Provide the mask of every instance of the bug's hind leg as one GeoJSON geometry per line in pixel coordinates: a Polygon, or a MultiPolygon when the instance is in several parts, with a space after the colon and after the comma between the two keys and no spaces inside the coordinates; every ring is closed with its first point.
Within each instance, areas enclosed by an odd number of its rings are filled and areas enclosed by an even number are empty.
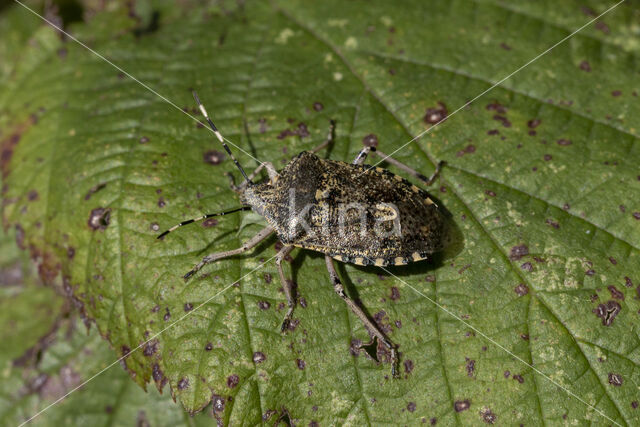
{"type": "Polygon", "coordinates": [[[355,165],[362,165],[366,159],[370,151],[376,152],[374,151],[376,151],[375,147],[368,146],[364,146],[353,161],[352,164],[355,165]]]}
{"type": "Polygon", "coordinates": [[[311,150],[311,152],[316,153],[321,150],[333,143],[335,139],[335,127],[336,123],[335,120],[330,120],[330,124],[327,139],[323,142],[311,150]]]}
{"type": "Polygon", "coordinates": [[[440,161],[436,166],[434,173],[428,178],[415,170],[378,150],[373,150],[377,156],[379,156],[382,160],[387,162],[393,165],[417,178],[423,182],[427,186],[432,185],[441,171],[445,161],[440,161]]]}
{"type": "Polygon", "coordinates": [[[282,324],[281,327],[281,332],[286,331],[290,323],[293,311],[295,307],[296,303],[293,293],[292,283],[285,277],[282,265],[282,262],[287,255],[294,249],[294,246],[284,246],[278,253],[276,256],[276,263],[283,289],[287,299],[288,309],[282,324]]]}
{"type": "Polygon", "coordinates": [[[390,352],[390,360],[392,371],[392,377],[397,378],[399,374],[397,365],[398,361],[397,351],[395,346],[367,316],[364,312],[353,300],[348,297],[344,291],[344,287],[341,282],[333,264],[333,258],[326,254],[325,259],[328,271],[335,291],[345,302],[352,311],[363,323],[370,334],[378,338],[390,352]]]}
{"type": "Polygon", "coordinates": [[[188,272],[183,277],[185,282],[205,265],[215,261],[245,252],[254,247],[269,236],[273,232],[273,228],[267,226],[246,242],[239,248],[233,250],[221,252],[213,253],[206,256],[188,272]]]}

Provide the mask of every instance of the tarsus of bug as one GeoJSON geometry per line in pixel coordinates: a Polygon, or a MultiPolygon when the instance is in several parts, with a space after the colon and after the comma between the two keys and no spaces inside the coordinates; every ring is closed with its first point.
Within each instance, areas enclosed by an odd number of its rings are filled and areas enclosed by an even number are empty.
{"type": "Polygon", "coordinates": [[[206,214],[202,216],[184,221],[170,228],[159,235],[156,239],[161,239],[168,234],[180,227],[186,225],[199,221],[213,217],[217,216],[221,216],[237,212],[242,211],[250,210],[252,208],[248,206],[244,206],[227,211],[225,211],[216,213],[206,214]]]}
{"type": "Polygon", "coordinates": [[[229,147],[225,142],[223,137],[215,125],[209,117],[195,90],[193,90],[192,93],[197,104],[200,110],[214,133],[228,154],[231,158],[238,169],[239,169],[245,180],[249,185],[254,184],[248,177],[244,170],[231,151],[229,147]]]}

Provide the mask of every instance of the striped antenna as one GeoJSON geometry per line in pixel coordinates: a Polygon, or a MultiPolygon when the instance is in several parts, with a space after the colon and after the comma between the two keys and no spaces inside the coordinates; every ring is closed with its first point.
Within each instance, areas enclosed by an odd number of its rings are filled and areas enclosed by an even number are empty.
{"type": "Polygon", "coordinates": [[[192,91],[194,98],[197,103],[199,108],[202,113],[216,136],[221,143],[228,154],[232,159],[236,166],[240,171],[243,176],[248,183],[252,184],[252,181],[248,177],[244,170],[239,163],[235,157],[232,153],[229,147],[225,142],[223,137],[208,115],[197,94],[195,90],[192,91]]]}
{"type": "Polygon", "coordinates": [[[174,226],[160,234],[156,239],[163,239],[166,235],[180,227],[189,224],[209,218],[217,216],[222,216],[224,215],[241,211],[251,210],[251,207],[247,206],[242,206],[244,207],[237,208],[227,211],[217,213],[207,214],[197,218],[187,220],[180,223],[174,226]]]}

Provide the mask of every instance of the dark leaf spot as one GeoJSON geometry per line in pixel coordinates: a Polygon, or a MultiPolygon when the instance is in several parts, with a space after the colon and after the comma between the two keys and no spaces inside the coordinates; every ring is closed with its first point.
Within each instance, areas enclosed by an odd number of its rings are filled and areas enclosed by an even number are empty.
{"type": "Polygon", "coordinates": [[[549,161],[552,160],[552,156],[549,154],[545,154],[543,157],[543,158],[545,161],[549,161]]]}
{"type": "Polygon", "coordinates": [[[214,165],[218,165],[224,160],[225,156],[223,153],[215,150],[209,150],[211,151],[206,151],[203,155],[203,161],[208,164],[214,165]]]}
{"type": "Polygon", "coordinates": [[[35,190],[30,190],[27,195],[27,197],[29,201],[33,201],[37,200],[39,196],[38,197],[38,192],[35,190]]]}
{"type": "Polygon", "coordinates": [[[171,315],[168,306],[166,309],[165,315],[163,317],[164,321],[168,321],[170,319],[171,315]]]}
{"type": "Polygon", "coordinates": [[[487,131],[487,134],[490,135],[497,135],[499,134],[499,130],[495,129],[491,129],[487,131]]]}
{"type": "Polygon", "coordinates": [[[520,259],[525,256],[529,254],[528,248],[526,245],[522,244],[522,245],[515,246],[511,248],[510,253],[510,259],[515,261],[520,259]]]}
{"type": "Polygon", "coordinates": [[[400,294],[398,288],[396,287],[392,287],[391,290],[391,294],[390,296],[391,300],[395,301],[399,299],[400,298],[400,294]]]}
{"type": "Polygon", "coordinates": [[[612,300],[610,300],[605,303],[599,305],[591,311],[596,314],[596,316],[602,319],[602,324],[605,326],[610,326],[620,311],[621,307],[619,303],[612,300]]]}
{"type": "Polygon", "coordinates": [[[407,410],[412,413],[416,410],[416,406],[415,402],[409,402],[407,405],[407,410]]]}
{"type": "Polygon", "coordinates": [[[414,368],[414,364],[412,360],[408,359],[404,361],[404,365],[405,371],[407,374],[410,374],[414,368]]]}
{"type": "Polygon", "coordinates": [[[556,229],[559,229],[559,223],[551,219],[546,219],[546,224],[556,229]]]}
{"type": "Polygon", "coordinates": [[[227,385],[229,388],[233,388],[239,384],[239,376],[235,374],[231,374],[227,379],[227,385]]]}
{"type": "Polygon", "coordinates": [[[523,283],[520,283],[519,285],[514,288],[514,290],[518,296],[523,296],[529,293],[529,289],[527,285],[523,283]]]}
{"type": "Polygon", "coordinates": [[[632,216],[637,220],[640,220],[640,212],[633,212],[632,216]]]}
{"type": "Polygon", "coordinates": [[[438,107],[431,107],[426,109],[426,113],[424,117],[424,121],[428,124],[435,124],[443,120],[447,117],[448,111],[446,106],[443,102],[438,102],[438,107]]]}
{"type": "Polygon", "coordinates": [[[511,47],[505,43],[503,41],[500,45],[500,47],[508,51],[512,50],[511,49],[511,47]]]}
{"type": "Polygon", "coordinates": [[[532,119],[527,122],[528,127],[532,129],[533,129],[540,125],[541,124],[541,120],[536,118],[537,119],[532,119]]]}
{"type": "Polygon", "coordinates": [[[187,312],[191,311],[193,309],[193,305],[190,303],[185,303],[184,306],[184,311],[187,312]]]}
{"type": "Polygon", "coordinates": [[[639,402],[637,401],[633,401],[632,400],[631,405],[633,409],[637,409],[639,406],[639,402]]]}
{"type": "Polygon", "coordinates": [[[627,276],[625,276],[625,286],[630,288],[633,287],[633,283],[629,277],[627,276]]]}
{"type": "Polygon", "coordinates": [[[585,60],[581,62],[579,66],[580,69],[586,72],[590,72],[591,70],[590,63],[587,61],[585,60]]]}
{"type": "Polygon", "coordinates": [[[614,97],[618,97],[622,95],[622,92],[619,90],[615,90],[611,92],[611,95],[614,97]]]}
{"type": "Polygon", "coordinates": [[[103,208],[99,207],[101,208],[96,208],[91,211],[88,222],[89,227],[93,230],[102,230],[106,229],[110,222],[111,208],[103,208]]]}
{"type": "Polygon", "coordinates": [[[469,409],[470,405],[470,402],[467,398],[466,400],[460,401],[456,401],[454,404],[454,408],[456,412],[461,412],[466,410],[469,409]]]}
{"type": "Polygon", "coordinates": [[[140,143],[143,144],[147,144],[145,143],[149,142],[149,138],[145,136],[142,136],[139,140],[140,143]]]}
{"type": "Polygon", "coordinates": [[[257,304],[260,309],[262,310],[266,310],[270,308],[270,303],[266,301],[259,301],[257,304]]]}
{"type": "Polygon", "coordinates": [[[161,197],[159,198],[157,203],[158,207],[162,208],[166,206],[166,202],[165,202],[163,197],[161,197]]]}
{"type": "Polygon", "coordinates": [[[320,111],[324,108],[322,103],[318,102],[314,102],[313,107],[314,110],[316,111],[320,111]]]}
{"type": "Polygon", "coordinates": [[[620,291],[613,285],[610,285],[607,287],[611,294],[612,298],[620,300],[624,300],[625,299],[624,295],[625,294],[620,291]]]}
{"type": "Polygon", "coordinates": [[[521,265],[521,269],[529,272],[533,271],[533,266],[530,262],[526,262],[521,265]]]}
{"type": "Polygon", "coordinates": [[[465,368],[466,366],[467,376],[469,377],[473,377],[475,369],[475,360],[469,359],[468,359],[465,368]]]}
{"type": "Polygon", "coordinates": [[[368,134],[363,138],[362,142],[364,146],[369,147],[377,147],[378,145],[378,139],[376,135],[374,134],[368,134]]]}
{"type": "Polygon", "coordinates": [[[474,145],[470,144],[463,149],[457,152],[456,155],[457,157],[461,157],[466,154],[471,154],[475,152],[476,151],[476,147],[474,145]]]}
{"type": "Polygon", "coordinates": [[[160,227],[158,223],[153,223],[151,224],[150,225],[150,229],[153,231],[159,231],[160,227]]]}
{"type": "Polygon", "coordinates": [[[222,397],[216,394],[212,395],[212,404],[214,412],[220,412],[224,411],[225,405],[225,399],[222,397]]]}
{"type": "Polygon", "coordinates": [[[177,385],[179,390],[183,390],[187,388],[189,385],[189,381],[187,378],[183,378],[179,380],[177,385]]]}
{"type": "Polygon", "coordinates": [[[617,387],[621,386],[623,383],[623,377],[619,374],[613,373],[609,373],[608,376],[608,380],[609,384],[610,384],[617,387]]]}
{"type": "Polygon", "coordinates": [[[264,353],[260,352],[254,352],[253,355],[253,362],[257,364],[259,364],[265,361],[266,360],[266,356],[264,353]]]}
{"type": "Polygon", "coordinates": [[[272,275],[269,273],[265,273],[264,276],[263,276],[266,283],[269,284],[272,282],[272,275]]]}
{"type": "Polygon", "coordinates": [[[496,193],[494,191],[490,190],[485,190],[485,194],[490,195],[488,196],[495,197],[496,195],[496,193]]]}
{"type": "Polygon", "coordinates": [[[503,373],[504,378],[509,378],[510,374],[510,372],[511,371],[508,370],[504,371],[504,375],[503,373]]]}
{"type": "Polygon", "coordinates": [[[67,255],[70,260],[74,258],[75,254],[75,248],[71,247],[70,246],[67,250],[67,255]]]}
{"type": "Polygon", "coordinates": [[[149,357],[156,353],[158,344],[158,340],[152,340],[154,341],[147,342],[144,347],[143,352],[144,356],[149,357]]]}
{"type": "Polygon", "coordinates": [[[204,228],[208,228],[216,226],[218,224],[218,220],[215,218],[209,218],[202,222],[202,227],[204,228]]]}
{"type": "Polygon", "coordinates": [[[485,408],[481,413],[482,415],[483,421],[488,424],[494,424],[497,418],[497,417],[489,408],[485,408]]]}
{"type": "Polygon", "coordinates": [[[306,362],[304,360],[300,359],[296,359],[296,364],[299,370],[304,370],[306,366],[306,362]]]}
{"type": "Polygon", "coordinates": [[[495,120],[501,122],[502,126],[507,128],[511,127],[512,124],[511,123],[506,117],[502,115],[497,114],[493,116],[494,121],[495,120]]]}
{"type": "Polygon", "coordinates": [[[210,342],[208,342],[205,347],[205,351],[211,351],[213,348],[213,344],[210,342]]]}
{"type": "Polygon", "coordinates": [[[486,110],[491,111],[496,111],[497,113],[504,114],[508,111],[507,110],[505,106],[500,104],[500,103],[493,101],[495,102],[490,103],[486,105],[486,110]]]}
{"type": "Polygon", "coordinates": [[[524,379],[522,375],[518,374],[514,375],[513,374],[513,379],[517,381],[522,384],[523,382],[524,384],[524,379]]]}
{"type": "Polygon", "coordinates": [[[572,144],[572,141],[567,139],[559,139],[558,141],[557,139],[557,144],[561,146],[567,146],[572,144]]]}

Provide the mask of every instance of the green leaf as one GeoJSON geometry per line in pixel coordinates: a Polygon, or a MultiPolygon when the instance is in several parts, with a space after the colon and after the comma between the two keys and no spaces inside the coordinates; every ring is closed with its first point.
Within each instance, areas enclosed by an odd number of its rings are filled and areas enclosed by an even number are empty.
{"type": "Polygon", "coordinates": [[[202,409],[215,398],[214,415],[226,424],[253,424],[287,418],[294,423],[407,424],[434,419],[442,424],[537,424],[581,423],[635,425],[639,420],[640,215],[638,64],[638,8],[625,3],[503,82],[501,80],[612,5],[606,2],[508,2],[461,0],[405,3],[279,2],[182,7],[163,3],[157,29],[138,31],[154,7],[138,20],[119,4],[71,26],[91,47],[173,103],[166,102],[82,47],[41,26],[18,50],[21,62],[4,78],[0,107],[2,129],[5,225],[23,227],[25,245],[38,260],[41,274],[50,283],[63,278],[79,307],[114,348],[113,360],[127,353],[126,368],[139,385],[166,386],[190,413],[202,409]],[[275,239],[268,240],[249,255],[215,262],[186,285],[180,277],[207,253],[237,248],[261,228],[236,216],[220,217],[215,226],[190,225],[157,242],[158,232],[186,219],[240,205],[223,172],[236,172],[228,158],[216,166],[205,161],[208,150],[221,150],[210,132],[183,113],[198,115],[189,92],[194,87],[247,170],[258,165],[250,156],[282,167],[292,156],[323,141],[331,118],[337,120],[337,140],[328,157],[351,161],[366,138],[376,137],[382,150],[428,176],[439,159],[448,163],[432,192],[451,213],[463,236],[462,250],[391,271],[398,279],[375,268],[340,265],[339,272],[349,291],[386,329],[401,353],[402,379],[389,379],[389,365],[350,351],[353,340],[369,341],[365,329],[331,289],[322,255],[297,249],[285,267],[306,303],[296,309],[297,328],[283,335],[279,331],[285,301],[273,260],[275,239]],[[432,129],[414,143],[404,144],[427,129],[432,129]],[[469,106],[457,109],[487,90],[469,106]],[[431,128],[446,113],[448,120],[431,128]]]}

